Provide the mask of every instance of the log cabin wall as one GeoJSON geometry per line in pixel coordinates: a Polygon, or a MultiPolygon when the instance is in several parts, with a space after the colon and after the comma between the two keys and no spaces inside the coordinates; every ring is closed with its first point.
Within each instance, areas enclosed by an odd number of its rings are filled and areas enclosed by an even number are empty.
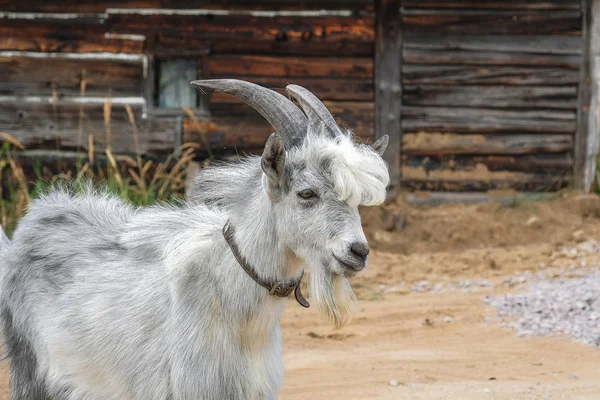
{"type": "Polygon", "coordinates": [[[483,191],[495,189],[554,190],[573,184],[579,159],[590,159],[589,135],[583,126],[596,120],[588,115],[591,94],[578,89],[589,85],[589,12],[593,0],[414,0],[347,0],[343,2],[328,0],[240,0],[220,1],[140,0],[84,1],[68,5],[57,0],[20,2],[0,0],[0,131],[14,134],[32,150],[88,151],[90,140],[99,153],[109,146],[117,153],[139,153],[151,157],[163,157],[185,142],[197,142],[201,156],[259,152],[272,129],[255,111],[226,95],[199,96],[198,103],[187,111],[159,107],[161,61],[171,59],[194,60],[197,78],[239,77],[282,91],[287,83],[298,83],[314,91],[340,120],[366,142],[386,133],[392,136],[387,156],[395,183],[409,190],[460,191],[483,191]],[[134,141],[134,130],[139,136],[139,145],[134,141]]]}
{"type": "Polygon", "coordinates": [[[109,145],[116,153],[132,153],[138,150],[145,156],[164,156],[186,141],[198,143],[200,155],[220,155],[247,152],[260,152],[272,128],[258,113],[230,96],[216,94],[187,111],[158,107],[160,60],[177,59],[192,60],[196,66],[195,78],[236,78],[249,80],[283,92],[287,83],[306,85],[322,99],[342,123],[352,127],[358,136],[370,141],[374,135],[373,110],[373,63],[374,13],[369,1],[349,0],[342,5],[334,1],[154,1],[131,1],[83,2],[73,5],[55,1],[28,2],[24,7],[13,1],[0,1],[0,130],[14,134],[30,149],[88,150],[90,133],[93,137],[95,151],[102,152],[109,145]],[[135,146],[133,120],[139,137],[139,150],[135,146]]]}
{"type": "Polygon", "coordinates": [[[494,189],[514,189],[526,191],[555,190],[569,185],[573,181],[574,142],[577,129],[578,91],[583,54],[582,11],[579,1],[504,1],[417,0],[402,2],[403,41],[402,60],[402,184],[406,188],[442,191],[478,191],[494,189]]]}

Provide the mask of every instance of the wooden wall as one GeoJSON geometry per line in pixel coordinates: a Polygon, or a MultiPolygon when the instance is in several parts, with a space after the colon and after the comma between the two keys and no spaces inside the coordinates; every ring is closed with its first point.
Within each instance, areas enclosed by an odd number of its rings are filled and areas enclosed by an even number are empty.
{"type": "Polygon", "coordinates": [[[307,86],[324,100],[340,121],[351,127],[367,141],[373,136],[373,62],[374,18],[370,2],[354,0],[345,3],[340,11],[338,2],[308,1],[227,1],[225,11],[223,2],[136,1],[80,2],[76,5],[64,5],[59,1],[28,2],[24,7],[14,2],[0,1],[0,103],[0,130],[14,134],[30,148],[40,148],[87,151],[89,133],[93,134],[97,151],[102,151],[109,141],[116,152],[134,152],[133,127],[125,106],[131,105],[140,139],[140,152],[154,156],[169,153],[181,142],[197,142],[204,155],[211,146],[212,154],[260,151],[272,129],[255,111],[229,96],[211,94],[210,118],[198,111],[194,120],[184,113],[164,113],[153,105],[151,92],[155,90],[154,61],[160,57],[181,56],[198,58],[198,79],[226,77],[245,79],[282,91],[289,82],[307,86]],[[109,125],[106,116],[106,98],[111,98],[109,125]]]}
{"type": "Polygon", "coordinates": [[[409,190],[482,191],[493,189],[544,190],[563,188],[573,182],[576,157],[582,152],[576,145],[584,136],[580,115],[588,103],[579,89],[587,76],[582,66],[586,65],[585,5],[593,0],[348,0],[344,2],[324,0],[230,0],[224,1],[134,0],[83,1],[66,4],[56,0],[19,2],[0,0],[0,131],[14,134],[29,147],[37,149],[87,150],[89,135],[94,139],[96,152],[110,144],[116,152],[129,153],[139,150],[145,155],[162,157],[183,142],[197,142],[201,152],[219,154],[260,151],[272,128],[253,110],[228,96],[212,94],[208,115],[197,110],[195,120],[185,113],[163,113],[151,104],[155,78],[154,61],[161,57],[182,55],[198,59],[198,79],[224,77],[245,79],[282,91],[288,82],[303,85],[323,99],[334,115],[367,142],[386,132],[392,137],[388,158],[396,181],[409,190]],[[140,138],[140,147],[136,150],[131,115],[140,138]]]}
{"type": "Polygon", "coordinates": [[[580,2],[576,0],[546,1],[499,1],[419,0],[402,2],[403,41],[402,58],[402,184],[408,188],[446,191],[499,189],[538,190],[556,189],[568,185],[572,179],[574,135],[577,129],[578,87],[583,46],[580,2]]]}

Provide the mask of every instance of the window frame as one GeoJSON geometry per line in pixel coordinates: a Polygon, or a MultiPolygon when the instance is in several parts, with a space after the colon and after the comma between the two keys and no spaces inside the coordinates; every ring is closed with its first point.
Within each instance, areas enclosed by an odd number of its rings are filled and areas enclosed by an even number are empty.
{"type": "MultiPolygon", "coordinates": [[[[164,108],[158,107],[155,103],[158,93],[157,80],[157,61],[166,58],[196,59],[198,67],[200,66],[201,76],[196,76],[196,79],[208,79],[208,57],[211,49],[206,48],[192,51],[182,51],[172,50],[154,51],[150,54],[146,54],[147,63],[146,74],[144,81],[143,93],[146,104],[146,110],[145,115],[147,118],[174,117],[185,117],[187,114],[182,108],[164,108]]],[[[193,116],[203,118],[210,117],[210,99],[209,94],[198,92],[198,101],[199,105],[193,109],[193,116]]]]}

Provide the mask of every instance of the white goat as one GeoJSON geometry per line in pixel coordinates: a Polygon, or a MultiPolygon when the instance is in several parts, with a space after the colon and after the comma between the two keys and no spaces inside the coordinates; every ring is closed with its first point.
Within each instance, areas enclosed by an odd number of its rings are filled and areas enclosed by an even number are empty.
{"type": "MultiPolygon", "coordinates": [[[[296,99],[304,112],[286,97],[258,85],[236,80],[192,81],[192,85],[235,95],[259,111],[277,131],[267,141],[262,157],[250,157],[238,163],[209,168],[198,173],[190,200],[182,205],[135,208],[114,197],[91,190],[82,195],[70,195],[67,190],[56,190],[34,202],[14,233],[12,242],[0,235],[1,308],[6,348],[12,370],[12,400],[119,400],[276,399],[283,377],[282,345],[279,323],[287,296],[298,286],[305,266],[311,270],[310,295],[339,328],[347,322],[355,297],[347,280],[367,265],[368,246],[361,227],[358,205],[377,205],[384,200],[389,179],[388,169],[380,155],[387,145],[387,136],[370,146],[354,143],[350,134],[342,133],[324,105],[306,89],[291,84],[286,91],[296,99]]],[[[308,307],[298,290],[297,300],[308,307]]]]}

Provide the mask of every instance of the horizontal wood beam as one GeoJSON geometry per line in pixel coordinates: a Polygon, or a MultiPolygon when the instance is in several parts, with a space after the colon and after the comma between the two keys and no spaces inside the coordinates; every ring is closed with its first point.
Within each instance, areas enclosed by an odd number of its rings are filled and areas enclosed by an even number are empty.
{"type": "Polygon", "coordinates": [[[564,110],[511,110],[479,108],[416,106],[403,106],[403,129],[407,132],[423,131],[438,132],[446,132],[505,133],[517,132],[542,133],[574,133],[576,128],[576,112],[564,110]]]}
{"type": "Polygon", "coordinates": [[[459,51],[472,51],[518,53],[557,55],[581,55],[583,51],[583,44],[580,37],[544,35],[469,35],[465,35],[411,34],[405,36],[404,48],[421,49],[436,51],[446,50],[459,51]]]}
{"type": "Polygon", "coordinates": [[[482,86],[468,86],[464,85],[456,86],[421,85],[417,86],[405,85],[403,92],[403,103],[408,106],[442,106],[451,105],[455,107],[478,107],[516,109],[534,109],[538,108],[549,109],[558,109],[577,110],[577,86],[551,87],[537,86],[533,87],[515,86],[498,86],[494,85],[482,86]]]}
{"type": "Polygon", "coordinates": [[[413,12],[405,10],[402,18],[406,34],[459,34],[482,35],[580,35],[582,28],[581,13],[577,11],[526,11],[522,12],[508,11],[504,12],[493,10],[480,12],[469,10],[417,10],[413,12]]]}
{"type": "Polygon", "coordinates": [[[493,154],[500,155],[507,154],[511,155],[543,153],[560,153],[572,151],[573,145],[573,136],[568,134],[553,134],[549,135],[537,134],[466,134],[422,132],[418,133],[405,133],[403,137],[403,154],[412,155],[435,156],[458,154],[476,154],[489,155],[493,154]]]}
{"type": "Polygon", "coordinates": [[[483,85],[538,86],[576,86],[579,82],[579,71],[575,69],[568,69],[557,67],[500,66],[483,65],[479,66],[467,65],[443,65],[403,64],[402,76],[404,85],[483,85]]]}

